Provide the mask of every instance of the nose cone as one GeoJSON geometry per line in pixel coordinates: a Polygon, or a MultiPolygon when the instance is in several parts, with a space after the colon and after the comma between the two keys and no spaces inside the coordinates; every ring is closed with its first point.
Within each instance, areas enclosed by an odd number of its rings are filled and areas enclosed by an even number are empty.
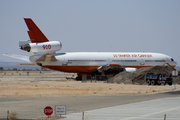
{"type": "Polygon", "coordinates": [[[172,67],[176,67],[177,63],[173,58],[169,57],[169,63],[172,67]]]}
{"type": "Polygon", "coordinates": [[[172,67],[176,67],[177,63],[176,61],[171,61],[170,64],[172,67]]]}

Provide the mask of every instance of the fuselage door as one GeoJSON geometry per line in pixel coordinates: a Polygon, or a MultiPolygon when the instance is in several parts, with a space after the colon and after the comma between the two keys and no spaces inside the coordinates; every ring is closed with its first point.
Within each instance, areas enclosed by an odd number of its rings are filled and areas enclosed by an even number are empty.
{"type": "Polygon", "coordinates": [[[111,59],[109,58],[107,58],[107,64],[110,65],[111,63],[111,59]]]}
{"type": "Polygon", "coordinates": [[[144,66],[145,64],[145,60],[144,59],[140,59],[139,63],[140,61],[140,66],[144,66]]]}
{"type": "Polygon", "coordinates": [[[68,63],[64,57],[61,61],[62,62],[62,66],[67,66],[68,63]]]}
{"type": "Polygon", "coordinates": [[[169,63],[170,62],[167,56],[166,58],[166,63],[169,63]]]}

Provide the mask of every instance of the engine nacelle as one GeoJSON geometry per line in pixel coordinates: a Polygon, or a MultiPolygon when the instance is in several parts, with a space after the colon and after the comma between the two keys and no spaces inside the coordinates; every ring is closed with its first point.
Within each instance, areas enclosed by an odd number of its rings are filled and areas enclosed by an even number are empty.
{"type": "Polygon", "coordinates": [[[131,68],[127,67],[124,69],[128,72],[134,72],[138,69],[134,68],[131,68]]]}
{"type": "Polygon", "coordinates": [[[50,41],[48,42],[33,43],[28,43],[24,45],[20,45],[20,49],[28,52],[37,53],[49,53],[61,50],[62,46],[61,42],[57,41],[50,41]]]}

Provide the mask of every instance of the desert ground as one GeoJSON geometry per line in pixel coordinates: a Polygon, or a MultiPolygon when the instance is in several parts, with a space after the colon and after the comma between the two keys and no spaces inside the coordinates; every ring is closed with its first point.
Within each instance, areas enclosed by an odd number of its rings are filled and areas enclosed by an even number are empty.
{"type": "MultiPolygon", "coordinates": [[[[177,94],[167,94],[162,92],[175,91],[180,90],[180,85],[176,85],[168,86],[170,85],[162,86],[155,86],[126,84],[122,83],[120,84],[112,83],[108,83],[103,81],[91,82],[90,81],[86,82],[76,81],[72,79],[66,80],[66,77],[72,77],[77,75],[73,74],[60,73],[56,71],[0,71],[0,104],[1,108],[0,113],[0,118],[7,118],[7,111],[10,111],[10,114],[15,113],[17,114],[17,118],[22,119],[27,119],[47,118],[43,111],[46,105],[53,107],[56,105],[66,105],[67,109],[67,114],[72,113],[80,112],[84,111],[119,105],[148,100],[167,97],[173,96],[177,96],[177,94]],[[155,94],[157,93],[163,93],[161,94],[155,94]]],[[[56,115],[53,113],[52,118],[56,115]]]]}
{"type": "Polygon", "coordinates": [[[35,71],[2,71],[0,75],[0,97],[21,97],[44,96],[42,97],[49,96],[107,96],[112,95],[133,94],[150,94],[164,92],[178,90],[180,90],[180,86],[179,85],[175,85],[169,86],[170,85],[162,86],[157,86],[139,85],[125,84],[107,83],[102,81],[100,82],[95,83],[94,80],[92,83],[89,81],[85,83],[80,82],[82,81],[66,80],[65,76],[66,77],[70,77],[76,75],[74,74],[65,74],[63,73],[59,74],[58,72],[54,71],[41,71],[43,72],[35,71]]]}

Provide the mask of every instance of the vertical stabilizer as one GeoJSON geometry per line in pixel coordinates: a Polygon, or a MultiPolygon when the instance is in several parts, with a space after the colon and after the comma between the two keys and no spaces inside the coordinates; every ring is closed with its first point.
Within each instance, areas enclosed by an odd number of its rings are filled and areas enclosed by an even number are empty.
{"type": "Polygon", "coordinates": [[[46,37],[36,25],[30,18],[24,18],[25,21],[28,28],[29,29],[28,34],[32,43],[45,42],[49,42],[49,41],[46,37]]]}

